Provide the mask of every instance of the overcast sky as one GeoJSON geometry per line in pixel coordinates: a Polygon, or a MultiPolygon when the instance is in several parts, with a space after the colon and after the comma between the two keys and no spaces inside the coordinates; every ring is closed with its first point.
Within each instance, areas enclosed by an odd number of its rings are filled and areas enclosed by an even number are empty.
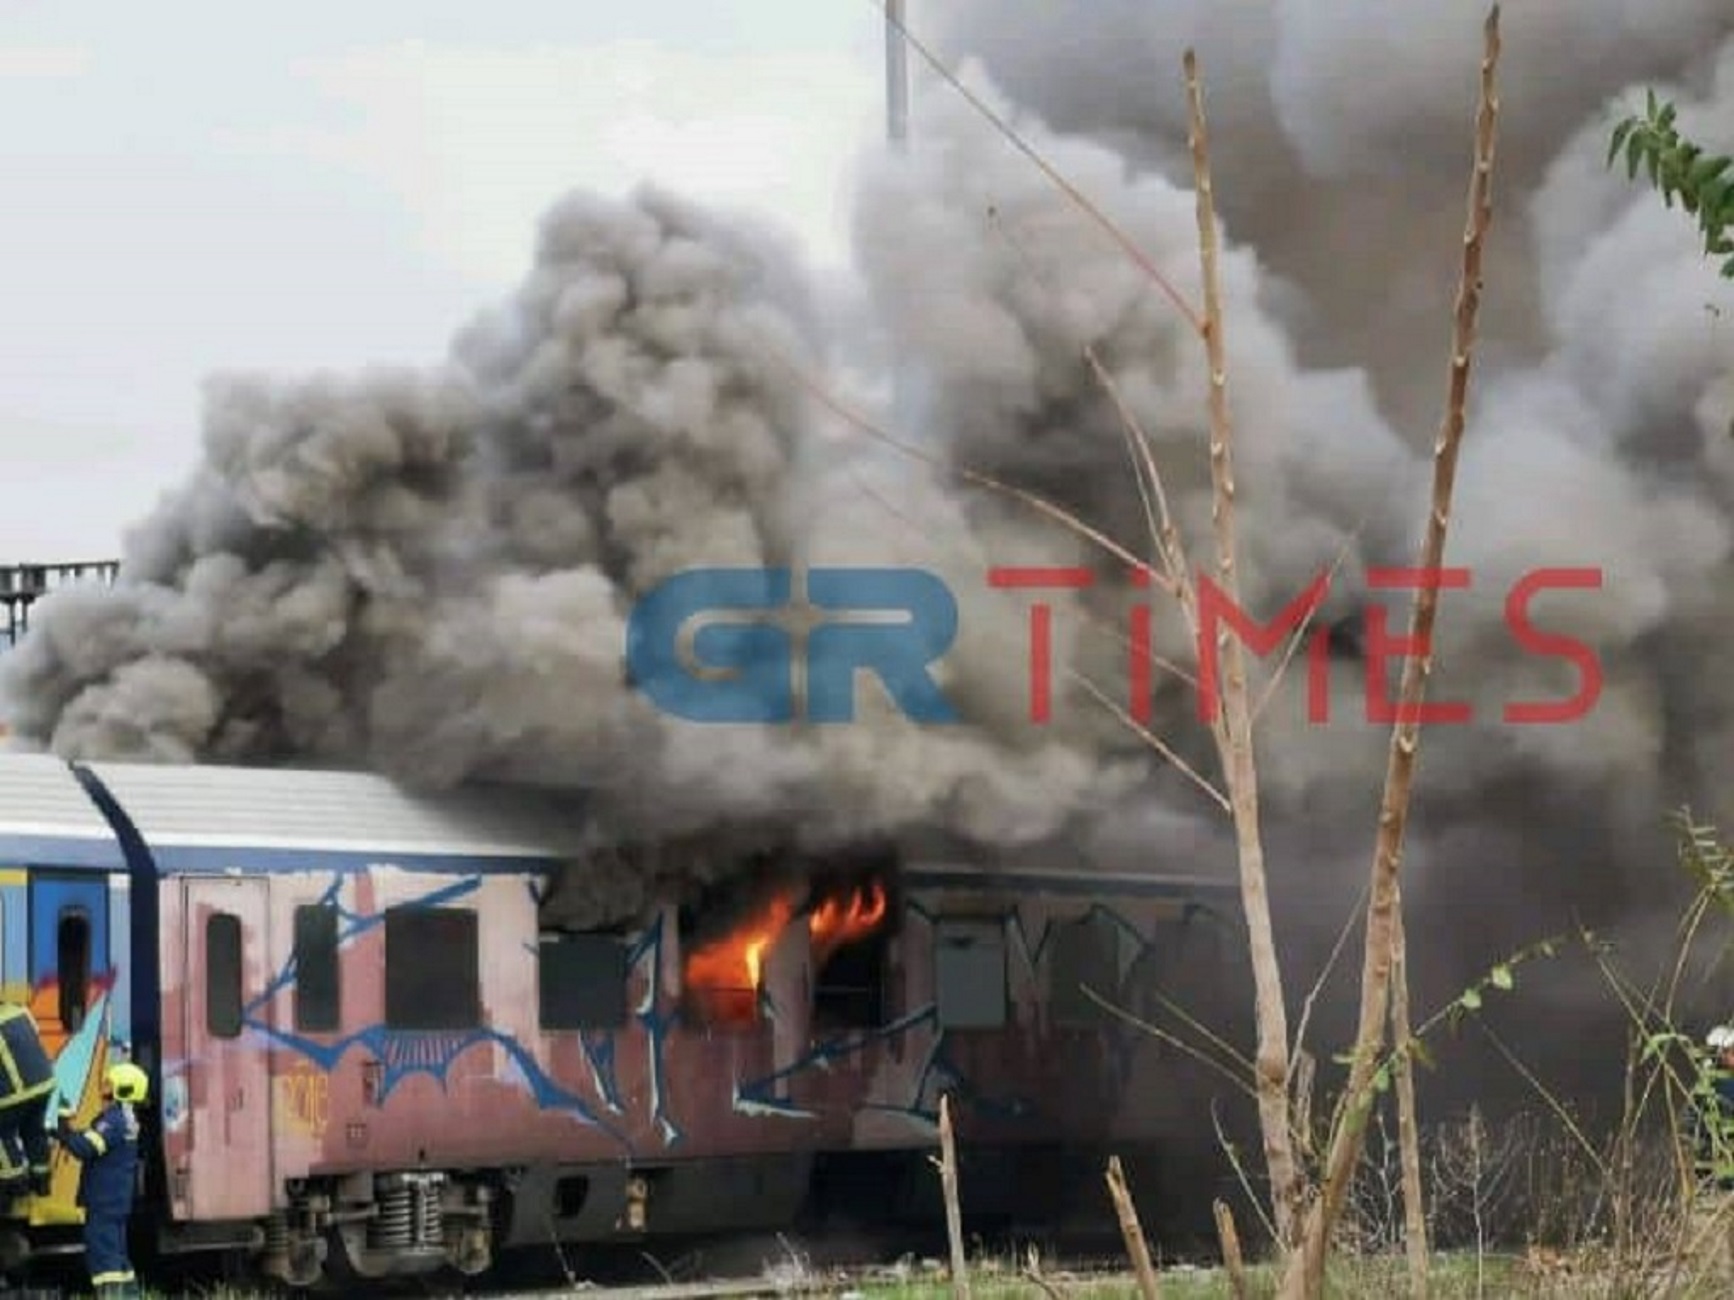
{"type": "Polygon", "coordinates": [[[868,0],[565,0],[345,0],[277,6],[125,0],[0,0],[0,424],[7,456],[0,563],[116,555],[122,534],[197,458],[200,378],[216,369],[262,367],[283,372],[441,359],[454,328],[510,290],[526,266],[537,218],[554,197],[578,185],[618,192],[649,175],[696,197],[774,212],[827,260],[840,259],[850,150],[883,124],[882,19],[868,0]]]}

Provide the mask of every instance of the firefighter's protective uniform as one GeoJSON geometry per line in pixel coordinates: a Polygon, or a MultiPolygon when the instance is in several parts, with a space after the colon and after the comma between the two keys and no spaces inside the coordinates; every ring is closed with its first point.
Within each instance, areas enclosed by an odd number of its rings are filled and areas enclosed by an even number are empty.
{"type": "Polygon", "coordinates": [[[136,1297],[140,1294],[128,1253],[128,1226],[135,1190],[139,1156],[139,1123],[133,1107],[146,1099],[149,1079],[137,1065],[122,1062],[107,1070],[104,1091],[108,1103],[87,1130],[74,1131],[64,1112],[58,1136],[65,1148],[82,1163],[77,1201],[85,1212],[84,1237],[87,1267],[97,1297],[136,1297]]]}
{"type": "Polygon", "coordinates": [[[12,1002],[0,1004],[0,1194],[28,1189],[35,1195],[46,1195],[49,1185],[50,1144],[47,1119],[55,1082],[52,1065],[33,1016],[27,1007],[12,1002]]]}
{"type": "Polygon", "coordinates": [[[1705,1041],[1714,1061],[1708,1074],[1713,1095],[1699,1105],[1697,1114],[1698,1142],[1697,1170],[1701,1180],[1727,1190],[1734,1189],[1734,1026],[1720,1025],[1710,1031],[1705,1041]]]}

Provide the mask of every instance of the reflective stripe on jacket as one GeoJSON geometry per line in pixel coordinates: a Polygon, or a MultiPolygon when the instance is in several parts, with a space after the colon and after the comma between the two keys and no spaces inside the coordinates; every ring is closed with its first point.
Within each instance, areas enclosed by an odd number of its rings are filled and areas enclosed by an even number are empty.
{"type": "Polygon", "coordinates": [[[82,1164],[77,1202],[91,1215],[125,1216],[131,1212],[138,1162],[139,1125],[132,1106],[113,1101],[98,1116],[89,1129],[63,1134],[62,1143],[82,1164]]]}
{"type": "Polygon", "coordinates": [[[54,1087],[53,1065],[42,1042],[35,1019],[26,1007],[13,1003],[0,1004],[0,1108],[21,1104],[42,1096],[54,1087]]]}

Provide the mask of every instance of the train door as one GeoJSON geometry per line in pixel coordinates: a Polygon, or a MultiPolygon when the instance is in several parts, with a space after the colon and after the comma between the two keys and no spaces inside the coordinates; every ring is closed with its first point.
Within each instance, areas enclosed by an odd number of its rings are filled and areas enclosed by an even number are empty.
{"type": "Polygon", "coordinates": [[[190,878],[183,880],[186,964],[184,1041],[187,1049],[187,1165],[181,1172],[188,1211],[194,1220],[241,1219],[269,1214],[272,1184],[268,1048],[258,1035],[247,1032],[247,1019],[268,1014],[260,1004],[269,977],[267,879],[255,878],[190,878]]]}
{"type": "Polygon", "coordinates": [[[40,870],[30,874],[30,979],[33,992],[33,1009],[50,1052],[57,1055],[68,1039],[77,1034],[96,1007],[98,982],[110,973],[109,905],[106,875],[85,872],[60,872],[40,870]]]}

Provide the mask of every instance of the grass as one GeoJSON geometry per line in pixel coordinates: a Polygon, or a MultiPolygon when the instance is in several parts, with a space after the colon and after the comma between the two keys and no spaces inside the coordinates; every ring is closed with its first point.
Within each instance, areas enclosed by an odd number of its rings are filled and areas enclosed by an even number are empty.
{"type": "MultiPolygon", "coordinates": [[[[1462,1300],[1482,1296],[1570,1295],[1570,1288],[1549,1292],[1539,1289],[1519,1262],[1508,1257],[1475,1257],[1471,1255],[1439,1255],[1433,1259],[1429,1292],[1432,1300],[1462,1300]]],[[[1329,1294],[1346,1300],[1384,1300],[1407,1292],[1406,1263],[1401,1256],[1335,1260],[1328,1274],[1329,1294]]],[[[1226,1273],[1220,1268],[1176,1268],[1161,1273],[1162,1300],[1231,1300],[1233,1293],[1226,1273]]],[[[1090,1279],[1058,1274],[1044,1279],[1054,1292],[1071,1300],[1137,1300],[1139,1292],[1131,1276],[1090,1279]]],[[[806,1293],[836,1296],[851,1293],[873,1300],[951,1300],[952,1290],[944,1279],[869,1284],[806,1293]]],[[[971,1272],[971,1289],[973,1300],[1000,1300],[1044,1295],[1043,1289],[1031,1281],[992,1267],[971,1272]]],[[[1275,1295],[1279,1272],[1272,1266],[1247,1266],[1249,1297],[1269,1297],[1275,1295]]]]}
{"type": "MultiPolygon", "coordinates": [[[[1543,1294],[1526,1288],[1519,1267],[1509,1259],[1488,1258],[1480,1261],[1479,1288],[1477,1262],[1473,1256],[1437,1256],[1431,1278],[1431,1300],[1452,1300],[1483,1295],[1503,1297],[1543,1294]]],[[[766,1282],[764,1296],[861,1297],[865,1300],[952,1300],[952,1289],[942,1270],[918,1279],[841,1281],[781,1287],[766,1282]]],[[[1400,1256],[1336,1261],[1330,1273],[1330,1295],[1350,1300],[1364,1297],[1381,1300],[1402,1293],[1406,1285],[1405,1263],[1400,1256]]],[[[971,1270],[972,1300],[1007,1300],[1044,1296],[1044,1288],[1022,1276],[1007,1261],[981,1260],[971,1270]]],[[[1139,1290],[1131,1276],[1085,1277],[1056,1271],[1044,1279],[1051,1293],[1069,1300],[1138,1300],[1139,1290]]],[[[1162,1300],[1230,1300],[1233,1293],[1222,1269],[1176,1268],[1162,1272],[1162,1300]]],[[[213,1284],[181,1293],[144,1288],[145,1300],[264,1300],[265,1292],[213,1284]]],[[[1247,1267],[1250,1297],[1274,1296],[1278,1273],[1267,1266],[1247,1267]]],[[[552,1290],[536,1293],[551,1298],[595,1294],[579,1290],[552,1290]]]]}
{"type": "MultiPolygon", "coordinates": [[[[1726,1295],[1724,1288],[1680,1283],[1661,1290],[1617,1284],[1591,1254],[1555,1258],[1556,1269],[1538,1270],[1521,1256],[1465,1253],[1436,1253],[1429,1264],[1429,1300],[1566,1300],[1571,1297],[1620,1297],[1661,1294],[1686,1297],[1726,1295]]],[[[971,1300],[1007,1300],[1048,1295],[1071,1300],[1138,1300],[1139,1291],[1131,1275],[1090,1277],[1058,1271],[1046,1273],[1041,1284],[1022,1276],[1011,1258],[979,1258],[971,1265],[971,1300]]],[[[945,1269],[930,1265],[915,1276],[888,1278],[884,1269],[875,1276],[766,1279],[754,1294],[769,1297],[828,1297],[843,1300],[953,1300],[945,1269]]],[[[1388,1300],[1408,1294],[1406,1260],[1399,1254],[1333,1257],[1327,1272],[1326,1293],[1334,1300],[1388,1300]]],[[[1224,1269],[1174,1266],[1161,1272],[1162,1300],[1233,1300],[1234,1294],[1224,1269]]],[[[177,1292],[145,1289],[146,1300],[265,1300],[267,1292],[213,1284],[177,1292]]],[[[1274,1265],[1248,1265],[1247,1300],[1267,1300],[1275,1295],[1280,1274],[1274,1265]]],[[[533,1293],[549,1299],[598,1295],[595,1290],[551,1289],[533,1293]]],[[[437,1287],[423,1294],[443,1294],[437,1287]]]]}

